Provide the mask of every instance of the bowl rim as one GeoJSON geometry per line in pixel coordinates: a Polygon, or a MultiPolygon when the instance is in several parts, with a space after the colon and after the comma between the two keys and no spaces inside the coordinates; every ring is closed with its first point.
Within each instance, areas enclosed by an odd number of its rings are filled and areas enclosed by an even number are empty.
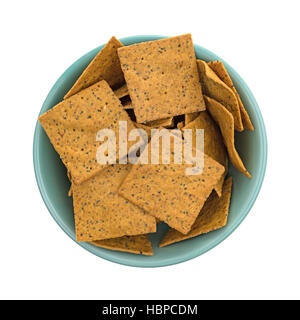
{"type": "MultiPolygon", "coordinates": [[[[107,250],[99,251],[97,247],[85,242],[77,242],[73,235],[73,231],[63,222],[58,213],[53,206],[47,194],[46,187],[41,176],[41,170],[38,155],[41,126],[37,120],[34,133],[33,146],[33,161],[34,169],[37,185],[43,200],[50,214],[63,231],[78,245],[99,257],[109,261],[123,265],[135,267],[161,267],[168,266],[188,261],[201,255],[212,249],[226,239],[241,223],[245,219],[256,200],[261,188],[264,179],[267,163],[267,155],[268,151],[267,138],[265,126],[261,112],[257,102],[249,87],[236,71],[222,59],[209,50],[194,43],[195,48],[206,52],[207,55],[212,55],[221,60],[234,76],[237,81],[243,88],[244,93],[248,98],[252,106],[257,117],[260,130],[258,132],[262,147],[262,155],[260,163],[258,165],[259,169],[257,181],[244,213],[232,227],[227,229],[207,245],[183,256],[177,257],[173,257],[162,262],[156,261],[140,261],[137,259],[128,259],[124,256],[113,255],[116,251],[107,250]]],[[[50,90],[40,110],[39,115],[45,112],[49,100],[56,95],[58,90],[64,81],[65,76],[74,68],[84,60],[93,52],[105,46],[101,45],[86,53],[68,67],[57,80],[50,90]]],[[[118,39],[122,42],[135,42],[148,41],[170,37],[163,35],[136,35],[118,39]]]]}

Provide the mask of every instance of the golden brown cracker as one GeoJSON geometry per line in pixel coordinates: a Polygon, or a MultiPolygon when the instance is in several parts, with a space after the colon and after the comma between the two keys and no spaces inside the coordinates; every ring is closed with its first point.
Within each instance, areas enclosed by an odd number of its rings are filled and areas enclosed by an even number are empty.
{"type": "MultiPolygon", "coordinates": [[[[127,121],[128,132],[135,128],[132,122],[111,89],[105,81],[101,81],[63,101],[42,115],[39,120],[54,147],[60,156],[63,162],[72,176],[72,182],[78,184],[93,176],[102,170],[107,165],[98,163],[96,159],[97,148],[105,142],[96,140],[96,136],[99,130],[108,128],[113,130],[116,134],[117,142],[116,150],[119,150],[119,121],[127,121]]],[[[116,159],[118,159],[118,151],[116,159]]]]}
{"type": "Polygon", "coordinates": [[[196,129],[204,129],[204,153],[225,167],[225,171],[221,178],[215,187],[216,192],[221,195],[222,191],[222,187],[224,179],[227,173],[228,166],[227,155],[226,150],[221,133],[218,127],[207,111],[202,111],[197,118],[196,118],[181,129],[192,129],[193,139],[193,147],[196,148],[196,129]]]}
{"type": "Polygon", "coordinates": [[[207,63],[208,65],[214,72],[225,84],[231,88],[235,87],[234,86],[232,81],[225,67],[221,61],[212,61],[207,63]]]}
{"type": "Polygon", "coordinates": [[[117,190],[120,185],[130,171],[131,165],[114,164],[108,166],[95,176],[79,185],[74,184],[72,188],[73,192],[73,199],[75,223],[76,237],[76,241],[85,241],[100,240],[121,237],[125,235],[135,235],[144,234],[156,231],[156,222],[155,218],[149,215],[139,208],[122,197],[118,195],[117,190]]]}
{"type": "Polygon", "coordinates": [[[199,77],[197,70],[196,59],[192,39],[190,34],[185,35],[135,44],[123,47],[118,49],[121,65],[135,111],[137,122],[142,123],[159,119],[168,118],[172,116],[200,111],[205,109],[199,77]]]}
{"type": "Polygon", "coordinates": [[[204,94],[210,97],[223,104],[228,110],[228,111],[232,113],[234,120],[234,126],[235,130],[239,131],[243,131],[243,126],[241,118],[240,109],[237,98],[234,93],[214,72],[208,65],[205,61],[197,60],[197,64],[199,73],[200,81],[201,82],[204,94]]]}
{"type": "Polygon", "coordinates": [[[114,94],[120,99],[125,97],[129,95],[128,91],[127,84],[125,84],[119,88],[115,90],[114,89],[114,94]]]}
{"type": "Polygon", "coordinates": [[[191,229],[188,234],[184,235],[176,230],[172,229],[169,230],[162,240],[159,246],[162,247],[184,240],[192,238],[209,232],[223,227],[227,224],[227,220],[229,209],[231,195],[232,181],[232,177],[226,179],[224,183],[221,197],[218,197],[216,193],[213,191],[205,203],[201,211],[191,229]]]}
{"type": "Polygon", "coordinates": [[[223,82],[232,89],[238,101],[240,109],[241,117],[244,128],[251,130],[254,130],[254,128],[250,118],[245,108],[237,91],[234,86],[232,81],[224,65],[221,61],[214,61],[207,63],[210,67],[223,82]]]}
{"type": "Polygon", "coordinates": [[[77,80],[73,86],[65,96],[64,99],[66,99],[86,88],[94,84],[99,81],[103,80],[107,81],[112,88],[120,86],[124,83],[124,78],[122,70],[121,70],[119,58],[116,50],[124,45],[114,37],[112,37],[104,47],[94,58],[77,80]]]}
{"type": "Polygon", "coordinates": [[[119,192],[122,196],[143,209],[150,214],[163,221],[173,228],[185,234],[188,233],[205,201],[221,177],[224,172],[224,167],[209,157],[204,154],[204,167],[203,172],[199,175],[187,176],[185,170],[187,167],[186,163],[180,164],[162,164],[161,160],[158,164],[135,164],[119,188],[119,192]]]}
{"type": "Polygon", "coordinates": [[[92,241],[90,243],[98,247],[101,247],[107,249],[118,251],[127,252],[135,254],[149,255],[153,255],[153,252],[152,247],[147,235],[138,235],[136,236],[126,236],[118,238],[109,239],[92,241]]]}
{"type": "Polygon", "coordinates": [[[232,114],[221,104],[215,100],[204,95],[205,99],[207,108],[212,117],[218,124],[220,128],[223,137],[224,143],[227,149],[230,160],[236,169],[245,174],[248,178],[252,178],[249,172],[248,172],[239,156],[234,144],[234,122],[232,114]]]}

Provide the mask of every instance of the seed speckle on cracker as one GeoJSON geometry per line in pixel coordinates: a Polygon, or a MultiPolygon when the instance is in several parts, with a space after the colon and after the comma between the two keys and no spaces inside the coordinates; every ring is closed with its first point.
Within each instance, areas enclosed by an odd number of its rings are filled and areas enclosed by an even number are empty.
{"type": "MultiPolygon", "coordinates": [[[[118,138],[118,121],[127,121],[128,130],[135,128],[134,125],[123,108],[119,100],[105,81],[100,81],[92,86],[83,90],[60,103],[42,115],[39,120],[54,147],[60,156],[63,162],[72,176],[72,182],[78,184],[90,178],[102,170],[107,165],[98,163],[96,157],[96,153],[98,148],[103,142],[95,140],[98,130],[109,128],[115,130],[118,138]]],[[[118,139],[117,140],[117,151],[118,149],[118,139]]]]}

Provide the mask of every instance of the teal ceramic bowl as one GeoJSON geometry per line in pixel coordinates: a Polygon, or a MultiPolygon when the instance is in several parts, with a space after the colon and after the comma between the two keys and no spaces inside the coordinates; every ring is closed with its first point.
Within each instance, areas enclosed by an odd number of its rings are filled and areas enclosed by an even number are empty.
{"type": "MultiPolygon", "coordinates": [[[[249,88],[243,80],[228,64],[223,61],[232,79],[251,118],[255,128],[253,132],[247,130],[241,133],[236,133],[236,146],[247,168],[254,178],[249,179],[232,167],[229,168],[229,175],[233,177],[233,186],[232,197],[227,225],[223,228],[194,238],[162,248],[157,247],[168,227],[164,224],[159,225],[157,233],[150,236],[154,250],[154,256],[145,256],[113,251],[97,247],[85,242],[76,243],[85,249],[102,258],[121,264],[139,267],[160,267],[180,263],[196,257],[213,248],[229,236],[239,225],[247,215],[254,203],[260,190],[265,173],[267,158],[267,139],[263,119],[257,103],[249,88]]],[[[38,186],[43,199],[51,215],[65,233],[75,241],[75,234],[72,199],[67,196],[70,185],[65,168],[38,121],[35,130],[33,148],[33,157],[35,173],[38,186]]],[[[41,115],[62,100],[64,96],[84,69],[103,46],[101,46],[89,52],[74,63],[64,72],[51,89],[40,111],[41,115]]],[[[164,38],[164,36],[146,35],[148,36],[134,36],[120,39],[124,45],[164,38]]],[[[205,60],[222,60],[213,53],[202,47],[195,45],[196,57],[205,60]]]]}

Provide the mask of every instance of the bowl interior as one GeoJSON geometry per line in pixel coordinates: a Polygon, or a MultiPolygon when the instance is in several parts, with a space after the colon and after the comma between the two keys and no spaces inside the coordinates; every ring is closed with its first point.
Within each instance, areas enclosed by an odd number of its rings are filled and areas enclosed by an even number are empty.
{"type": "MultiPolygon", "coordinates": [[[[233,186],[232,197],[227,225],[223,228],[194,238],[162,248],[158,248],[158,244],[169,226],[162,224],[158,225],[158,232],[150,236],[154,251],[154,256],[145,256],[113,251],[96,247],[88,243],[83,242],[78,244],[98,256],[117,263],[133,266],[144,267],[155,267],[169,265],[185,261],[200,255],[214,247],[222,241],[238,226],[248,213],[256,199],[262,183],[266,166],[267,150],[267,143],[264,123],[258,106],[254,97],[245,83],[241,78],[228,64],[223,61],[250,116],[255,128],[253,132],[246,130],[235,135],[236,147],[246,167],[253,177],[249,179],[230,166],[229,175],[233,177],[233,186]]],[[[41,194],[48,209],[53,217],[63,230],[75,241],[75,234],[72,199],[67,196],[70,185],[65,168],[39,123],[37,122],[35,131],[33,151],[35,172],[37,181],[41,194]]],[[[69,67],[57,81],[49,93],[39,113],[42,114],[62,100],[64,96],[84,69],[103,46],[101,46],[86,54],[69,67]]],[[[223,60],[203,47],[195,45],[196,57],[207,61],[214,60],[223,60]]],[[[136,36],[120,39],[124,45],[163,38],[163,36],[136,36]]]]}

